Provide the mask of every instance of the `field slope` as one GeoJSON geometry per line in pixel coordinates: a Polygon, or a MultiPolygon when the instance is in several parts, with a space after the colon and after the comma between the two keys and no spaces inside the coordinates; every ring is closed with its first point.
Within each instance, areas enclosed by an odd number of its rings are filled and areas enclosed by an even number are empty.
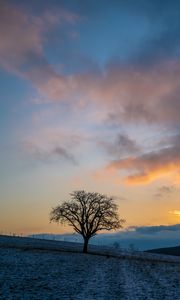
{"type": "Polygon", "coordinates": [[[136,255],[122,253],[109,249],[102,249],[97,247],[91,248],[92,254],[85,255],[80,252],[82,245],[78,244],[59,242],[61,243],[22,238],[5,237],[1,236],[0,239],[0,299],[56,299],[70,299],[75,300],[87,299],[91,300],[96,299],[108,299],[106,300],[121,299],[127,300],[146,299],[153,300],[168,299],[179,300],[180,290],[180,262],[179,258],[170,258],[166,260],[164,255],[162,261],[159,255],[149,254],[136,255]]]}

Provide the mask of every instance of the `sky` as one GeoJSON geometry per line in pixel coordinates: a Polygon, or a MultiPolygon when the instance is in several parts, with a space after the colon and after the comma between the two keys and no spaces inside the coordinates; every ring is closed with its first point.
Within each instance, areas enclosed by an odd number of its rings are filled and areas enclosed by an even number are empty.
{"type": "Polygon", "coordinates": [[[48,223],[51,208],[69,198],[69,194],[75,190],[85,190],[114,196],[119,207],[119,216],[126,219],[125,228],[156,226],[174,226],[180,223],[180,93],[180,1],[141,0],[99,1],[68,0],[64,1],[50,0],[45,1],[0,0],[0,173],[0,233],[10,233],[24,234],[48,232],[53,233],[69,232],[70,228],[48,223]]]}

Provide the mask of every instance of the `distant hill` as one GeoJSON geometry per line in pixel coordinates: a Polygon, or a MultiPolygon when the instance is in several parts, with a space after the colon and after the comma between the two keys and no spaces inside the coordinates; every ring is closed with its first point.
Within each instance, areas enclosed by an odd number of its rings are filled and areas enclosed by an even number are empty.
{"type": "MultiPolygon", "coordinates": [[[[180,231],[171,232],[171,231],[158,232],[154,234],[142,234],[136,231],[129,231],[121,231],[113,233],[107,233],[99,234],[94,237],[90,240],[90,244],[92,245],[105,246],[109,246],[113,247],[115,243],[119,244],[120,248],[125,249],[129,249],[132,244],[133,248],[137,250],[143,251],[151,249],[160,248],[175,247],[180,245],[180,231]]],[[[41,239],[46,239],[50,240],[70,242],[83,243],[82,237],[76,233],[72,234],[53,234],[44,233],[40,234],[34,234],[29,237],[41,239]]]]}
{"type": "Polygon", "coordinates": [[[147,252],[161,254],[169,255],[180,256],[180,246],[178,246],[176,247],[161,248],[149,250],[145,251],[147,252]]]}

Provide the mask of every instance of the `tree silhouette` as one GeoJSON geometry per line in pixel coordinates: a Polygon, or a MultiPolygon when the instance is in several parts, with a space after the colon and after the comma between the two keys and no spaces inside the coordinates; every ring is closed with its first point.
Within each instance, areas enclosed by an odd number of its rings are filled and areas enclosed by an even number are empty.
{"type": "Polygon", "coordinates": [[[105,230],[115,230],[121,228],[124,221],[125,220],[119,219],[118,212],[118,207],[115,203],[113,197],[108,197],[108,196],[93,192],[75,191],[70,194],[71,198],[70,200],[59,205],[52,209],[50,215],[50,221],[53,222],[61,223],[61,224],[65,223],[73,227],[76,232],[83,236],[84,242],[83,252],[87,254],[87,250],[89,239],[97,234],[98,231],[105,230]]]}

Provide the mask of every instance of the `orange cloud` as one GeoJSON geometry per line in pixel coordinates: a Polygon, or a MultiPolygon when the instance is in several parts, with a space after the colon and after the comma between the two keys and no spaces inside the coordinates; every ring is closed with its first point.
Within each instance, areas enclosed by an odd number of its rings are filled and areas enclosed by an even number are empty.
{"type": "Polygon", "coordinates": [[[125,183],[130,184],[145,184],[153,181],[164,176],[168,176],[173,174],[173,177],[177,175],[180,169],[180,146],[178,141],[173,146],[161,149],[161,150],[154,152],[144,154],[137,157],[131,157],[123,159],[115,160],[110,162],[106,169],[111,171],[114,170],[122,175],[124,171],[127,173],[124,178],[125,183]]]}
{"type": "Polygon", "coordinates": [[[166,166],[167,167],[155,170],[150,170],[148,174],[144,174],[138,175],[127,176],[125,180],[125,183],[130,184],[147,184],[158,179],[166,176],[170,176],[176,174],[177,169],[178,168],[174,166],[173,168],[166,166]]]}

